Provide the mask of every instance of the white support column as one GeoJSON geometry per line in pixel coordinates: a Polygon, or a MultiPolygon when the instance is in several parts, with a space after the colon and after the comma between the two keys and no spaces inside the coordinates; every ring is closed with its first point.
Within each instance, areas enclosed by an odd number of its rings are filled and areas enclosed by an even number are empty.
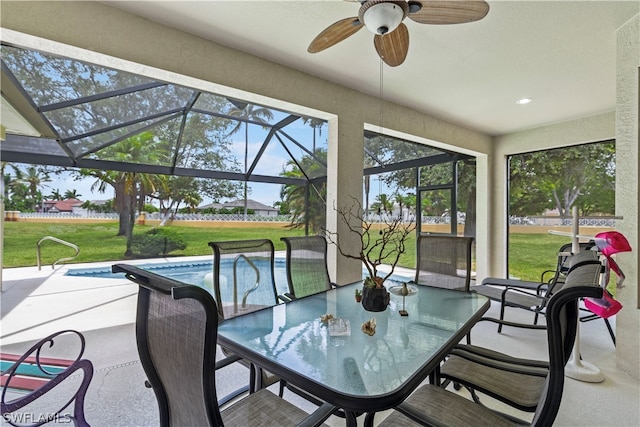
{"type": "MultiPolygon", "coordinates": [[[[350,252],[357,252],[360,242],[358,238],[349,232],[345,224],[340,221],[334,208],[339,208],[352,205],[356,201],[362,204],[363,184],[364,140],[364,122],[351,117],[347,118],[340,117],[329,121],[329,134],[327,192],[327,203],[326,220],[327,228],[331,231],[337,231],[340,235],[341,247],[350,252]]],[[[362,264],[357,260],[347,259],[339,255],[335,246],[330,244],[328,248],[328,265],[331,277],[336,283],[341,284],[351,283],[362,279],[362,264]]]]}

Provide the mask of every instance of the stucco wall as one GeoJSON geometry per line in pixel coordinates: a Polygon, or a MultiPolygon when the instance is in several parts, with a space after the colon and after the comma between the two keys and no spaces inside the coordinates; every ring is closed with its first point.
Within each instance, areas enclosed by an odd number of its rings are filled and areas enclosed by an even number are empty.
{"type": "Polygon", "coordinates": [[[639,143],[640,63],[640,13],[618,30],[617,45],[617,71],[616,150],[617,165],[616,170],[616,214],[623,217],[617,229],[627,237],[633,249],[631,254],[627,253],[618,255],[617,260],[627,277],[627,286],[619,291],[618,296],[624,307],[617,316],[617,339],[616,358],[617,366],[640,380],[640,305],[638,287],[638,271],[640,256],[639,216],[638,211],[639,198],[638,177],[640,158],[639,143]]]}

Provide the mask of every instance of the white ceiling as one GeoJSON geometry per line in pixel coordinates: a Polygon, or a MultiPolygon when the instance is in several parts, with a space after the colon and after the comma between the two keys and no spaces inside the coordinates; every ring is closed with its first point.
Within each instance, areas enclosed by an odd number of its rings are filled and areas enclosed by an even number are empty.
{"type": "MultiPolygon", "coordinates": [[[[473,23],[439,26],[421,24],[405,19],[410,35],[410,47],[406,61],[398,67],[383,67],[384,99],[493,135],[499,135],[554,122],[610,111],[615,108],[616,68],[616,29],[640,12],[640,1],[517,1],[489,0],[490,11],[484,19],[473,23]],[[525,97],[534,98],[533,103],[516,106],[516,100],[525,97]]],[[[376,96],[380,94],[380,62],[373,45],[373,35],[364,29],[333,47],[316,54],[307,53],[308,44],[322,30],[337,20],[357,15],[359,3],[336,0],[310,1],[275,1],[109,1],[104,3],[222,44],[376,96]]]]}

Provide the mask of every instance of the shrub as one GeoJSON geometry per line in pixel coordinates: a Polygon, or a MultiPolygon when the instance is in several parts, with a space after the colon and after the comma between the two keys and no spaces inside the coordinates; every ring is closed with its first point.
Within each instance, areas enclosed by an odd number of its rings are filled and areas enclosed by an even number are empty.
{"type": "Polygon", "coordinates": [[[186,249],[187,245],[177,234],[174,230],[162,227],[163,228],[153,228],[145,233],[132,236],[131,247],[133,253],[138,255],[147,256],[151,256],[166,255],[171,252],[177,250],[182,250],[186,249]]]}

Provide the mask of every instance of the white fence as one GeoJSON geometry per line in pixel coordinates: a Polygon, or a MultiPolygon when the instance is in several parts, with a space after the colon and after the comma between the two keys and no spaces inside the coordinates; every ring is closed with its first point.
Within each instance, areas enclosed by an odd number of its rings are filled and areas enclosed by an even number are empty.
{"type": "MultiPolygon", "coordinates": [[[[106,219],[118,220],[118,213],[103,213],[89,212],[85,214],[69,213],[46,213],[6,211],[6,220],[15,220],[19,218],[46,218],[57,219],[61,218],[106,219]]],[[[520,217],[511,216],[510,225],[555,226],[571,226],[572,218],[548,217],[542,216],[520,217]]],[[[244,214],[205,214],[195,213],[193,214],[176,214],[172,219],[187,221],[245,221],[244,214]]],[[[579,226],[606,227],[615,228],[617,217],[585,217],[579,219],[579,226]]],[[[249,215],[245,219],[249,222],[290,222],[292,218],[288,215],[249,215]]],[[[450,216],[428,216],[422,218],[423,224],[450,224],[450,216]]],[[[162,214],[157,213],[146,213],[146,220],[162,220],[162,214]]],[[[464,218],[458,217],[458,224],[464,224],[464,218]]],[[[375,221],[374,217],[369,219],[375,221]]]]}

